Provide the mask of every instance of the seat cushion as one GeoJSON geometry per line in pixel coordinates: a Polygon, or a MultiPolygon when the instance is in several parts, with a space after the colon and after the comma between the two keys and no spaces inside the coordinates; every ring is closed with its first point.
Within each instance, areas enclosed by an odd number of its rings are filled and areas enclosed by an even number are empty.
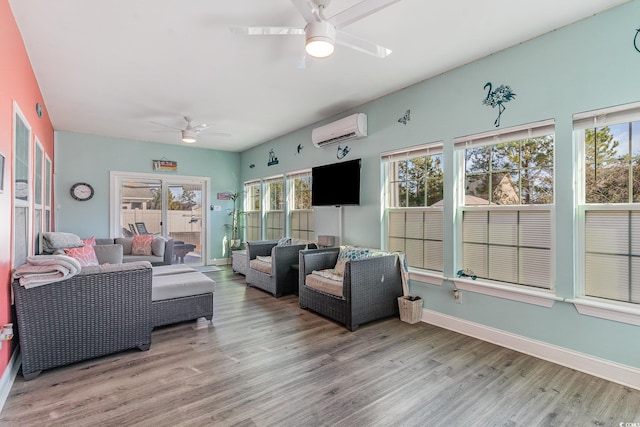
{"type": "Polygon", "coordinates": [[[261,272],[267,274],[271,275],[272,273],[272,264],[270,263],[265,262],[258,259],[255,259],[250,261],[250,268],[261,272]]]}
{"type": "Polygon", "coordinates": [[[161,275],[159,276],[153,276],[152,287],[152,301],[157,301],[189,296],[197,295],[214,292],[215,288],[215,282],[210,278],[199,272],[186,272],[188,273],[161,275]]]}
{"type": "Polygon", "coordinates": [[[343,282],[339,281],[332,280],[315,274],[311,274],[306,276],[305,282],[305,286],[312,289],[339,297],[343,297],[343,282]]]}
{"type": "Polygon", "coordinates": [[[196,270],[189,266],[184,264],[174,264],[170,265],[154,266],[153,269],[153,276],[158,276],[178,274],[195,272],[196,270]]]}

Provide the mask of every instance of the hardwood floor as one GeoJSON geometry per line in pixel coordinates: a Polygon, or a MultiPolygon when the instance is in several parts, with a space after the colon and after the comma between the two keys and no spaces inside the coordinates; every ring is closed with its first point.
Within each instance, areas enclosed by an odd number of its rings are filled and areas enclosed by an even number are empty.
{"type": "Polygon", "coordinates": [[[501,347],[423,323],[409,325],[395,318],[363,325],[355,333],[318,315],[299,308],[295,295],[277,299],[245,285],[244,277],[227,270],[207,274],[217,282],[213,326],[202,322],[189,322],[153,330],[151,350],[144,352],[134,350],[44,372],[34,380],[25,382],[19,374],[0,416],[0,425],[121,426],[125,425],[158,426],[480,426],[618,426],[622,423],[640,423],[640,392],[501,347]]]}

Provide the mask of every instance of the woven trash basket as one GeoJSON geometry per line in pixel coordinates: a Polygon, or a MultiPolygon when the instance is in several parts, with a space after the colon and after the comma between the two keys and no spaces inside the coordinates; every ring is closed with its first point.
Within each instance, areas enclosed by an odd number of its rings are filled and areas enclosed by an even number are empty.
{"type": "Polygon", "coordinates": [[[415,324],[421,320],[422,313],[423,301],[421,297],[408,295],[409,296],[404,296],[398,297],[398,300],[400,316],[400,320],[411,324],[415,324]]]}

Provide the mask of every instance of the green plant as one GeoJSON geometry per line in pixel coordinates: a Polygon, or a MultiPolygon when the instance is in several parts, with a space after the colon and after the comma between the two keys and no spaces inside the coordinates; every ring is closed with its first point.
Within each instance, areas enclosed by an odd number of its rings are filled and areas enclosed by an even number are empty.
{"type": "Polygon", "coordinates": [[[242,211],[238,205],[238,203],[242,203],[241,192],[235,192],[230,194],[230,198],[233,202],[233,208],[230,210],[229,215],[231,218],[231,222],[224,225],[231,233],[229,244],[231,249],[239,248],[241,238],[240,233],[242,226],[241,221],[241,217],[247,213],[242,211]]]}

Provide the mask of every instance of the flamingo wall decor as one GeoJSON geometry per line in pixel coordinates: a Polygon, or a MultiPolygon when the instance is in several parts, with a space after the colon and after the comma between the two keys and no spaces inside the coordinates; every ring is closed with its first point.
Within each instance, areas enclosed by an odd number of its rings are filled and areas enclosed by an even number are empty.
{"type": "Polygon", "coordinates": [[[510,86],[500,85],[494,90],[491,82],[487,82],[483,88],[487,91],[487,95],[483,101],[483,104],[494,108],[497,106],[499,110],[498,116],[494,122],[495,127],[500,127],[500,119],[502,114],[506,108],[504,104],[514,99],[516,95],[511,89],[510,86]]]}

